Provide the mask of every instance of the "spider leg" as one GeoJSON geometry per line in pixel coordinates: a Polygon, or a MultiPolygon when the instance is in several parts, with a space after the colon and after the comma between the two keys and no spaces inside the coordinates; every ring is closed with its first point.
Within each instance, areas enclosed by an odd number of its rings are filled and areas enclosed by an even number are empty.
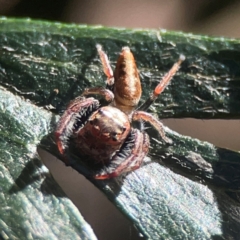
{"type": "Polygon", "coordinates": [[[181,64],[185,59],[185,57],[184,55],[180,55],[179,59],[172,67],[164,76],[159,84],[155,87],[154,91],[150,94],[149,98],[137,109],[141,110],[146,111],[150,106],[164,90],[167,86],[171,80],[172,78],[176,73],[179,69],[181,64]]]}
{"type": "Polygon", "coordinates": [[[172,142],[172,140],[166,137],[163,125],[160,121],[149,113],[142,111],[135,111],[132,116],[132,120],[137,121],[138,121],[142,120],[151,124],[158,132],[162,138],[165,142],[171,144],[172,142]]]}
{"type": "Polygon", "coordinates": [[[107,82],[106,80],[107,87],[111,88],[111,87],[114,83],[114,78],[112,69],[110,65],[110,62],[106,54],[103,50],[101,45],[99,44],[97,44],[96,47],[102,64],[103,68],[103,70],[105,74],[107,77],[107,82]]]}
{"type": "Polygon", "coordinates": [[[88,115],[95,111],[99,108],[99,102],[93,98],[83,98],[79,97],[70,102],[70,103],[67,108],[67,109],[61,117],[58,123],[55,133],[55,140],[60,154],[64,156],[66,160],[65,162],[67,165],[67,159],[66,154],[68,150],[69,146],[69,140],[78,129],[84,126],[85,122],[88,118],[88,115]]]}
{"type": "Polygon", "coordinates": [[[104,99],[108,102],[112,102],[114,98],[114,94],[109,90],[101,87],[95,87],[93,88],[89,88],[85,89],[83,93],[82,92],[82,96],[86,96],[92,94],[100,95],[104,97],[104,99]]]}
{"type": "Polygon", "coordinates": [[[143,162],[144,158],[148,152],[150,143],[148,134],[147,133],[141,132],[137,129],[132,129],[132,130],[128,138],[119,151],[117,151],[115,155],[113,157],[109,165],[104,168],[93,177],[96,179],[100,179],[100,180],[117,177],[123,173],[129,172],[139,168],[143,162]]]}

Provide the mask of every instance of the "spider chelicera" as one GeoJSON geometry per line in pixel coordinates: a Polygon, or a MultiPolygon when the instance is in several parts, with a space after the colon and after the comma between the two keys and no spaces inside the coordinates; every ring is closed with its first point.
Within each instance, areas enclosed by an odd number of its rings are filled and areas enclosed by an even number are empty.
{"type": "Polygon", "coordinates": [[[96,46],[102,63],[104,72],[107,77],[106,84],[106,88],[97,87],[86,89],[81,96],[71,101],[66,110],[60,119],[55,134],[56,143],[59,151],[65,160],[66,165],[71,165],[69,155],[69,145],[73,144],[80,153],[89,156],[94,164],[98,165],[99,169],[92,174],[95,179],[106,179],[116,177],[122,174],[139,168],[148,152],[150,143],[148,134],[141,130],[131,127],[132,121],[142,121],[150,123],[158,132],[165,142],[171,143],[171,140],[165,136],[163,125],[159,120],[146,111],[155,100],[163,91],[177,71],[185,58],[182,54],[179,59],[159,83],[144,104],[137,108],[142,92],[141,84],[137,68],[134,57],[129,47],[123,47],[118,59],[114,73],[113,72],[106,54],[100,45],[96,46]],[[92,97],[85,97],[92,94],[96,95],[100,95],[108,102],[108,106],[102,106],[98,100],[92,97]]]}

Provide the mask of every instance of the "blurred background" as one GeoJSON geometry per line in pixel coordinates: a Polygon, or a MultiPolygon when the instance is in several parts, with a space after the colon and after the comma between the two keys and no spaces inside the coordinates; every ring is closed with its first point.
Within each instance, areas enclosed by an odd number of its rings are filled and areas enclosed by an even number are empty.
{"type": "MultiPolygon", "coordinates": [[[[188,32],[199,34],[240,38],[240,2],[236,0],[186,0],[182,1],[178,0],[173,1],[153,0],[133,0],[129,1],[91,0],[84,1],[78,0],[0,0],[0,15],[12,17],[30,17],[30,18],[83,24],[102,25],[112,27],[145,28],[165,29],[188,32]]],[[[99,240],[143,239],[137,232],[133,225],[107,200],[105,196],[79,174],[73,170],[65,167],[62,163],[41,150],[40,154],[45,163],[50,169],[53,175],[70,198],[80,210],[86,220],[91,225],[99,240]]],[[[163,121],[165,125],[180,133],[208,141],[218,146],[240,151],[240,120],[221,120],[169,119],[163,121]]]]}
{"type": "Polygon", "coordinates": [[[3,15],[17,17],[27,17],[57,21],[78,23],[83,24],[94,24],[108,26],[135,28],[162,28],[202,34],[218,35],[232,37],[240,37],[239,25],[240,15],[240,2],[237,0],[183,0],[168,1],[160,0],[150,0],[146,1],[142,0],[133,0],[129,1],[125,0],[117,1],[106,0],[102,1],[98,0],[60,0],[56,1],[52,0],[0,0],[0,14],[3,15]]]}

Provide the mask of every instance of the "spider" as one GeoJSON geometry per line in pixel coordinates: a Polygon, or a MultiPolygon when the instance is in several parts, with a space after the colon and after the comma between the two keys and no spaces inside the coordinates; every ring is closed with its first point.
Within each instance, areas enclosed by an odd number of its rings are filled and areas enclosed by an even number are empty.
{"type": "Polygon", "coordinates": [[[150,142],[148,134],[142,130],[131,127],[132,121],[142,121],[150,123],[158,132],[165,142],[171,144],[171,140],[165,136],[163,125],[159,120],[146,111],[149,107],[163,91],[177,71],[185,57],[181,54],[179,59],[172,67],[159,83],[144,104],[137,108],[142,92],[141,84],[137,68],[134,57],[129,47],[123,47],[118,59],[114,73],[113,72],[108,57],[99,44],[96,47],[107,79],[105,88],[101,87],[97,87],[85,89],[81,96],[71,101],[66,110],[60,119],[55,132],[55,137],[57,146],[60,153],[63,157],[66,165],[71,165],[69,154],[69,145],[73,143],[76,149],[81,153],[90,157],[93,164],[98,166],[98,170],[93,172],[92,177],[96,179],[106,179],[116,177],[122,174],[139,168],[148,152],[150,142]],[[97,95],[101,95],[109,104],[103,107],[98,100],[92,97],[85,97],[92,94],[97,95]]]}

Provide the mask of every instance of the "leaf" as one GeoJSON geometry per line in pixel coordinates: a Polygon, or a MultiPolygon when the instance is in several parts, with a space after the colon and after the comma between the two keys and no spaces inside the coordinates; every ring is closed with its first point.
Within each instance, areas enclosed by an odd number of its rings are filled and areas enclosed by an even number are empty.
{"type": "MultiPolygon", "coordinates": [[[[149,92],[177,59],[180,53],[186,55],[186,60],[171,84],[156,102],[150,110],[156,113],[162,118],[170,117],[221,118],[239,118],[240,112],[240,104],[239,57],[240,41],[231,39],[215,38],[163,31],[115,29],[96,27],[58,24],[26,20],[2,19],[0,23],[0,44],[1,48],[0,65],[0,84],[13,93],[24,98],[23,102],[28,101],[37,105],[35,109],[43,115],[45,111],[38,107],[45,107],[55,113],[59,113],[69,101],[80,94],[85,87],[103,85],[104,77],[95,47],[96,43],[102,44],[112,61],[113,66],[122,46],[130,46],[136,58],[143,84],[144,91],[142,101],[147,98],[149,92]]],[[[230,150],[218,148],[208,143],[180,135],[166,128],[167,136],[173,140],[174,144],[169,146],[163,144],[154,131],[148,131],[152,139],[151,158],[146,158],[144,166],[126,176],[104,181],[96,181],[90,178],[91,171],[83,163],[83,159],[75,157],[71,166],[87,177],[113,201],[119,209],[130,218],[145,237],[151,239],[211,239],[217,237],[227,239],[231,238],[236,239],[239,235],[239,172],[240,154],[230,150]]],[[[41,137],[45,136],[41,143],[41,147],[49,151],[56,156],[59,155],[51,137],[52,127],[47,127],[55,124],[50,116],[43,126],[39,127],[41,134],[36,133],[32,146],[36,147],[41,137]]],[[[14,133],[17,128],[4,130],[6,136],[22,136],[19,141],[25,143],[29,132],[34,132],[36,127],[27,121],[28,115],[20,113],[18,117],[19,123],[18,128],[19,134],[14,133]]],[[[14,164],[21,163],[21,158],[15,158],[14,164]]],[[[13,172],[20,171],[20,167],[12,168],[13,172]]],[[[26,165],[27,161],[19,165],[26,165]]]]}
{"type": "Polygon", "coordinates": [[[66,196],[48,172],[47,168],[43,165],[36,152],[36,148],[42,137],[52,130],[51,124],[56,123],[52,114],[31,104],[7,91],[1,87],[0,92],[0,126],[1,130],[0,135],[0,145],[1,193],[0,210],[1,218],[0,225],[2,239],[86,239],[97,239],[89,225],[83,219],[74,205],[66,197],[66,196]]]}

